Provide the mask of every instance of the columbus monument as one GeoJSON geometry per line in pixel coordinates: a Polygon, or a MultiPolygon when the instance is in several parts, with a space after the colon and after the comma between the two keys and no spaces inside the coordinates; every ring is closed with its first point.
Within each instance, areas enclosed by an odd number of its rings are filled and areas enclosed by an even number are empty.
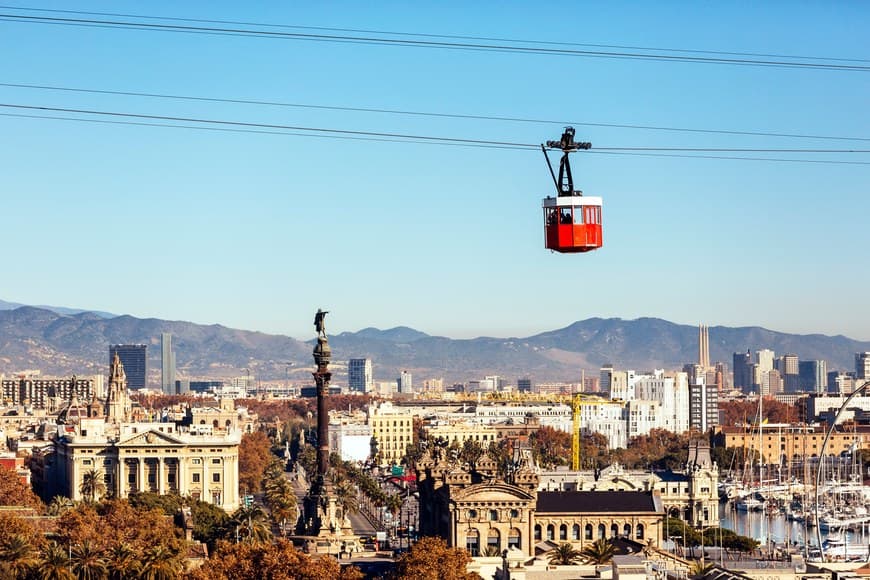
{"type": "Polygon", "coordinates": [[[309,551],[323,554],[342,555],[361,550],[359,539],[353,532],[347,514],[343,512],[334,489],[334,484],[330,476],[328,431],[329,419],[326,403],[332,373],[328,369],[331,357],[331,351],[325,329],[325,317],[328,312],[318,309],[314,321],[317,334],[317,341],[313,353],[316,369],[313,375],[316,384],[317,404],[317,472],[310,479],[311,484],[304,502],[304,511],[305,533],[313,540],[309,545],[309,551]]]}

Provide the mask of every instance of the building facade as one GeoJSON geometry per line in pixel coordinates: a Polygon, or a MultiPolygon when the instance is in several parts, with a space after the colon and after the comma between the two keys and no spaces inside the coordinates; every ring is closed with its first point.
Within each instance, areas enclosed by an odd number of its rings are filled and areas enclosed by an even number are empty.
{"type": "Polygon", "coordinates": [[[143,344],[120,344],[109,346],[109,361],[110,367],[116,353],[117,353],[124,367],[127,378],[128,386],[131,390],[139,390],[147,388],[147,345],[143,344]]]}
{"type": "Polygon", "coordinates": [[[409,410],[398,408],[389,402],[373,403],[369,406],[367,413],[367,423],[371,431],[371,436],[377,442],[380,465],[398,464],[406,454],[407,446],[414,442],[413,416],[409,410]]]}
{"type": "Polygon", "coordinates": [[[348,364],[348,385],[351,392],[366,393],[370,393],[374,388],[372,360],[368,358],[351,358],[348,364]]]}
{"type": "Polygon", "coordinates": [[[8,407],[21,406],[54,412],[59,410],[75,396],[79,401],[86,401],[101,394],[103,382],[102,376],[96,377],[80,378],[75,375],[69,378],[31,378],[23,377],[4,379],[0,380],[0,390],[2,390],[2,405],[8,407]]]}
{"type": "Polygon", "coordinates": [[[172,348],[172,335],[169,333],[161,333],[161,389],[164,394],[175,394],[175,372],[176,368],[175,361],[175,354],[172,348]]]}

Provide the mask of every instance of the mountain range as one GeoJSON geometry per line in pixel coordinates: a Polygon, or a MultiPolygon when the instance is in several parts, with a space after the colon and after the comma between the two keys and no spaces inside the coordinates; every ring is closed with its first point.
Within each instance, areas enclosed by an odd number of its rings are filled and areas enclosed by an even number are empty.
{"type": "MultiPolygon", "coordinates": [[[[430,335],[404,326],[384,330],[369,328],[330,336],[336,385],[346,381],[346,365],[348,358],[367,357],[373,360],[375,381],[394,380],[403,369],[411,372],[417,385],[424,379],[443,377],[446,382],[471,380],[497,374],[511,381],[523,376],[538,381],[579,381],[581,369],[594,374],[607,362],[619,369],[650,370],[656,368],[677,369],[698,359],[698,328],[654,318],[627,320],[616,318],[592,318],[529,337],[456,339],[430,335]]],[[[187,322],[139,318],[67,309],[21,306],[0,310],[0,374],[36,369],[53,376],[107,373],[109,344],[136,343],[148,345],[149,384],[159,384],[161,332],[172,333],[178,376],[199,379],[252,375],[265,380],[289,378],[297,382],[309,382],[313,365],[311,354],[313,341],[303,342],[290,337],[187,322]]],[[[854,370],[854,353],[870,351],[870,343],[839,336],[786,334],[757,327],[709,327],[710,360],[727,362],[730,368],[733,353],[768,348],[778,353],[796,353],[801,359],[826,359],[829,369],[854,370]]]]}

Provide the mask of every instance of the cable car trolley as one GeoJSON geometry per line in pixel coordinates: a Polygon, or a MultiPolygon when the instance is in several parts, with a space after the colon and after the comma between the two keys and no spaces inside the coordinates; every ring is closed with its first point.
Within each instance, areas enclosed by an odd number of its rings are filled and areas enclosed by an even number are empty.
{"type": "Polygon", "coordinates": [[[562,253],[577,253],[591,251],[602,247],[602,220],[601,215],[602,197],[584,196],[581,190],[575,190],[570,166],[569,153],[581,150],[591,149],[591,142],[574,142],[575,131],[573,127],[566,127],[560,141],[547,141],[546,145],[541,144],[557,193],[556,197],[546,197],[542,202],[545,224],[545,248],[562,253]],[[558,178],[555,173],[547,152],[548,148],[559,149],[563,152],[559,165],[558,178]]]}

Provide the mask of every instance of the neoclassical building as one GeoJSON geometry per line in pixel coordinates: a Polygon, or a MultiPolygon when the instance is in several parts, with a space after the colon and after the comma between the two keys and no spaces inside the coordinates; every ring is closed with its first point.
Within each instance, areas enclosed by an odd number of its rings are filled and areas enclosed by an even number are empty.
{"type": "Polygon", "coordinates": [[[443,537],[451,546],[466,548],[472,556],[501,554],[504,549],[516,549],[528,557],[534,557],[539,543],[549,541],[550,548],[559,543],[571,543],[577,550],[600,538],[622,537],[657,546],[661,543],[664,508],[658,495],[651,491],[538,491],[539,477],[528,450],[518,452],[504,477],[499,476],[497,463],[485,453],[474,465],[463,464],[443,446],[427,450],[417,464],[417,475],[420,498],[420,534],[443,537]]]}
{"type": "Polygon", "coordinates": [[[123,367],[116,354],[113,361],[107,397],[104,406],[92,402],[85,406],[73,401],[59,419],[57,435],[54,441],[54,454],[48,466],[45,496],[60,494],[76,500],[83,499],[82,486],[87,474],[96,474],[106,486],[102,494],[124,498],[135,492],[175,493],[209,502],[231,512],[239,507],[238,451],[242,431],[230,428],[202,430],[198,425],[180,426],[170,422],[132,422],[123,367]]]}

